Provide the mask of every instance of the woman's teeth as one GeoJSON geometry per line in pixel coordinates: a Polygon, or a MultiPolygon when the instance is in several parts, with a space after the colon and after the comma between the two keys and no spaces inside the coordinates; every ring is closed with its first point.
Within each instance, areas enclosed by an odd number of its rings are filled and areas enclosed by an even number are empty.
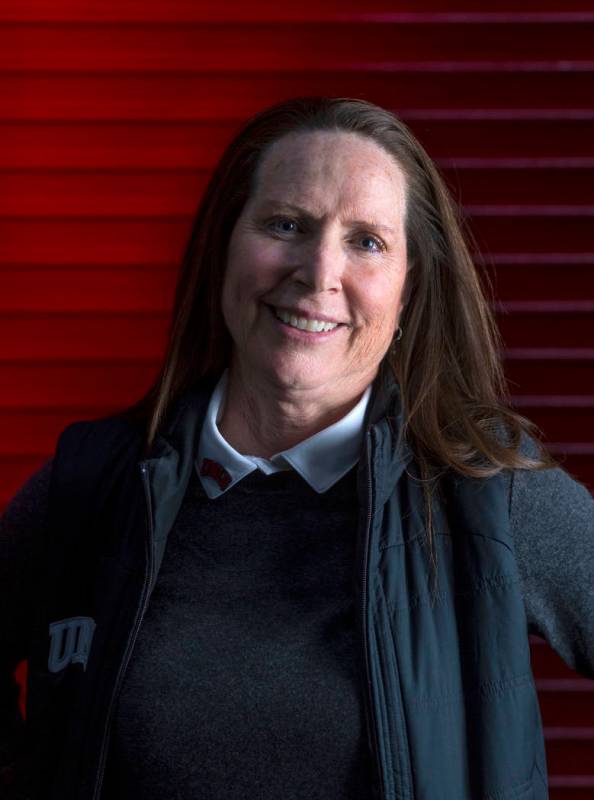
{"type": "Polygon", "coordinates": [[[297,317],[285,311],[275,309],[275,315],[285,323],[293,327],[311,332],[325,332],[334,329],[339,324],[297,317]]]}

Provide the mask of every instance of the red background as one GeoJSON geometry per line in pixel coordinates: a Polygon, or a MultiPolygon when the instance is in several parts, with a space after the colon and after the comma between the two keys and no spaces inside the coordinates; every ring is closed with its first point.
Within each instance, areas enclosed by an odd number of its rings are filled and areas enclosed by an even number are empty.
{"type": "MultiPolygon", "coordinates": [[[[154,376],[161,355],[177,269],[203,187],[223,148],[247,116],[280,99],[305,93],[363,97],[395,111],[414,131],[442,171],[463,209],[479,244],[478,265],[495,280],[498,320],[505,342],[505,366],[515,407],[542,427],[551,451],[571,474],[594,490],[594,241],[594,5],[590,2],[489,2],[483,6],[427,0],[420,4],[370,0],[300,3],[175,0],[3,0],[0,19],[0,511],[23,482],[52,454],[58,432],[70,421],[107,413],[138,398],[154,376]]],[[[545,730],[552,800],[594,799],[594,683],[572,673],[544,642],[533,637],[531,647],[545,730]]]]}

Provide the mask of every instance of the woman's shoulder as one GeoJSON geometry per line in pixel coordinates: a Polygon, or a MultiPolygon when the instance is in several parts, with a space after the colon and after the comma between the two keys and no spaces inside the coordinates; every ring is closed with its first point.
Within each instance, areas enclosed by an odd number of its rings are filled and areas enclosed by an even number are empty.
{"type": "MultiPolygon", "coordinates": [[[[515,516],[529,514],[534,517],[537,508],[550,510],[553,519],[562,518],[564,514],[584,512],[591,515],[594,508],[594,499],[589,488],[561,464],[545,469],[533,469],[517,468],[509,471],[510,501],[510,512],[515,516]]],[[[535,458],[540,454],[536,439],[523,430],[519,450],[522,455],[535,458]]]]}
{"type": "Polygon", "coordinates": [[[52,470],[53,458],[49,458],[21,485],[11,499],[0,517],[0,549],[3,560],[5,556],[12,564],[18,552],[27,552],[31,544],[38,536],[42,536],[46,528],[50,483],[52,470]]]}
{"type": "Polygon", "coordinates": [[[83,446],[90,442],[94,444],[103,442],[107,445],[111,445],[120,441],[127,441],[134,438],[140,440],[144,436],[145,426],[142,420],[122,413],[116,413],[111,415],[92,419],[83,419],[74,421],[64,427],[58,435],[56,449],[66,444],[76,443],[83,446]]]}
{"type": "MultiPolygon", "coordinates": [[[[591,511],[592,495],[588,488],[560,462],[556,465],[539,469],[520,467],[503,469],[500,474],[505,484],[508,494],[510,513],[517,515],[526,511],[526,504],[532,505],[537,501],[550,504],[554,499],[562,501],[562,506],[576,503],[591,511]]],[[[538,459],[542,457],[541,447],[547,443],[538,439],[526,430],[522,428],[518,450],[519,454],[529,458],[538,459]]],[[[497,439],[510,447],[511,438],[501,425],[497,432],[497,439]]]]}
{"type": "MultiPolygon", "coordinates": [[[[588,488],[561,465],[545,469],[513,469],[510,482],[510,524],[523,592],[529,631],[543,637],[572,669],[590,678],[594,677],[594,595],[591,588],[594,571],[594,498],[588,488]]],[[[529,435],[525,433],[521,447],[522,454],[537,456],[538,448],[529,435]]]]}
{"type": "Polygon", "coordinates": [[[57,470],[59,458],[62,471],[66,469],[70,476],[79,472],[83,464],[93,462],[97,466],[101,459],[111,457],[120,450],[129,448],[132,438],[140,442],[142,438],[142,431],[139,425],[117,415],[95,419],[74,421],[65,426],[58,435],[54,452],[18,489],[10,500],[0,518],[0,529],[4,538],[9,535],[8,530],[15,532],[19,530],[31,532],[45,527],[52,477],[57,470]]]}

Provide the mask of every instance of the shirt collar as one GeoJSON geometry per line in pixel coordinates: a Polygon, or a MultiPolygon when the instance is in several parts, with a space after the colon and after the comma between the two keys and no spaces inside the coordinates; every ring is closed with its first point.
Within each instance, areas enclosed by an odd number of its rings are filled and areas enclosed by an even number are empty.
{"type": "Polygon", "coordinates": [[[292,469],[296,470],[316,492],[323,493],[344,476],[358,461],[362,441],[364,417],[372,391],[372,384],[368,386],[358,403],[341,419],[291,448],[275,454],[269,459],[239,453],[223,437],[218,429],[219,415],[227,389],[228,367],[221,376],[213,391],[202,428],[195,466],[202,485],[209,498],[214,499],[229,490],[239,481],[254,470],[259,469],[266,474],[292,469]]]}

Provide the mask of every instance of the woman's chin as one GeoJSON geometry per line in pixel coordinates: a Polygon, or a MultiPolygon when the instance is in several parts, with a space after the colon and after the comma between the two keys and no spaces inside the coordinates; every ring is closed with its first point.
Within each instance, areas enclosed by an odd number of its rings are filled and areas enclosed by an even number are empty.
{"type": "Polygon", "coordinates": [[[262,365],[260,372],[265,374],[270,382],[276,385],[295,389],[299,388],[304,389],[315,388],[327,382],[330,377],[326,364],[320,363],[315,363],[317,359],[311,358],[306,359],[300,358],[292,358],[285,355],[281,358],[273,358],[266,365],[262,365]]]}

